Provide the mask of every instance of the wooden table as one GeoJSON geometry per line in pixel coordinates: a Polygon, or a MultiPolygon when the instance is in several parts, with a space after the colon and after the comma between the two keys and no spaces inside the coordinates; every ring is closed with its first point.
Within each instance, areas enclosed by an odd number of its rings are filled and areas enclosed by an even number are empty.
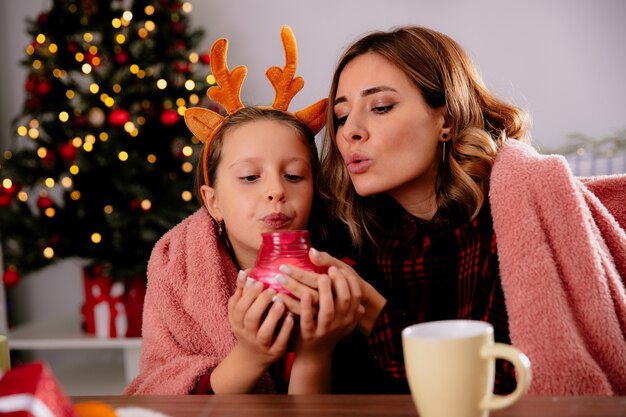
{"type": "MultiPolygon", "coordinates": [[[[417,413],[410,395],[326,395],[304,396],[270,395],[227,395],[223,396],[120,396],[72,397],[74,403],[94,400],[106,403],[115,408],[124,407],[142,407],[161,412],[173,417],[273,417],[282,416],[305,417],[416,417],[417,413]]],[[[626,397],[546,397],[526,396],[516,404],[506,409],[491,412],[490,417],[626,417],[626,397]]]]}

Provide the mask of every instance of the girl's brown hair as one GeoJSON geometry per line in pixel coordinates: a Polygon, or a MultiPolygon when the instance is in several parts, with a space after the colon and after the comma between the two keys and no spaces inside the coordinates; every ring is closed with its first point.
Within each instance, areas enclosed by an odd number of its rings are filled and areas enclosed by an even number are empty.
{"type": "Polygon", "coordinates": [[[435,225],[456,224],[468,221],[476,216],[485,202],[491,169],[498,149],[506,138],[528,141],[529,118],[523,110],[500,100],[488,91],[471,61],[460,45],[446,35],[423,27],[407,26],[388,32],[374,32],[358,40],[344,53],[335,70],[330,90],[326,121],[326,134],[323,141],[321,169],[324,180],[321,192],[329,202],[329,211],[338,216],[347,226],[354,242],[358,247],[362,244],[365,234],[373,241],[372,228],[379,227],[381,223],[377,213],[378,201],[376,197],[361,197],[356,193],[335,142],[338,123],[333,111],[339,78],[346,65],[356,57],[369,53],[379,54],[402,71],[420,91],[427,104],[433,108],[446,107],[452,122],[451,138],[446,144],[446,163],[440,164],[436,185],[437,211],[432,221],[435,225]]]}
{"type": "MultiPolygon", "coordinates": [[[[327,236],[326,221],[327,215],[318,193],[319,181],[320,163],[314,135],[310,128],[291,114],[271,108],[255,107],[245,107],[226,118],[222,124],[215,133],[212,140],[204,146],[209,146],[208,151],[201,153],[197,164],[195,178],[195,192],[197,200],[204,206],[200,189],[204,185],[205,171],[207,171],[208,185],[215,186],[219,180],[217,173],[217,169],[220,163],[224,140],[228,132],[234,128],[256,121],[274,121],[285,125],[293,129],[306,146],[309,153],[309,162],[311,166],[314,180],[314,193],[309,224],[316,223],[311,229],[311,241],[315,242],[327,236]],[[202,156],[206,154],[206,160],[202,156]]],[[[225,240],[227,247],[230,245],[225,240]]]]}

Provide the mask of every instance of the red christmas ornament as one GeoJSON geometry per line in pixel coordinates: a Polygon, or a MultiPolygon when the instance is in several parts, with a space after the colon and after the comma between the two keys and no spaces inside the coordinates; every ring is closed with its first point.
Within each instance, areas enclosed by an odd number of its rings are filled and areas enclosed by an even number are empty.
{"type": "Polygon", "coordinates": [[[36,86],[36,82],[34,78],[29,76],[25,84],[25,89],[27,92],[31,92],[35,90],[36,86]]]}
{"type": "Polygon", "coordinates": [[[27,100],[26,104],[26,108],[27,107],[30,109],[34,109],[40,106],[41,104],[41,100],[37,97],[31,97],[27,100]]]}
{"type": "Polygon", "coordinates": [[[132,199],[129,203],[129,208],[130,206],[131,210],[135,210],[139,208],[141,204],[140,200],[136,199],[132,199]]]}
{"type": "Polygon", "coordinates": [[[57,159],[55,153],[50,150],[48,150],[45,155],[42,159],[42,165],[43,165],[48,168],[52,168],[55,164],[57,159]]]}
{"type": "Polygon", "coordinates": [[[20,279],[20,276],[15,266],[10,265],[5,270],[3,276],[3,281],[5,285],[5,286],[9,287],[14,285],[18,283],[20,279]]]}
{"type": "Polygon", "coordinates": [[[38,16],[37,21],[37,22],[39,25],[43,25],[47,24],[49,15],[47,14],[49,13],[42,13],[38,16]]]}
{"type": "Polygon", "coordinates": [[[48,242],[48,246],[54,246],[60,242],[61,238],[59,235],[53,235],[49,238],[48,242]]]}
{"type": "Polygon", "coordinates": [[[0,192],[0,207],[7,207],[11,204],[12,200],[12,195],[8,193],[2,192],[0,192]]]}
{"type": "Polygon", "coordinates": [[[179,117],[178,113],[174,110],[170,109],[166,109],[161,113],[160,118],[161,123],[166,126],[171,126],[177,123],[179,119],[179,117]]]}
{"type": "Polygon", "coordinates": [[[177,50],[184,51],[187,49],[186,43],[184,41],[180,40],[176,40],[174,43],[174,45],[177,50]]]}
{"type": "Polygon", "coordinates": [[[86,61],[94,67],[96,68],[100,65],[101,61],[101,60],[98,54],[93,54],[88,52],[85,56],[86,61]]]}
{"type": "Polygon", "coordinates": [[[46,80],[44,79],[39,81],[39,82],[36,86],[36,91],[41,95],[46,95],[50,93],[51,89],[51,84],[46,80]]]}
{"type": "Polygon", "coordinates": [[[61,145],[58,152],[62,159],[67,163],[72,163],[75,159],[77,154],[77,150],[76,149],[72,144],[71,142],[66,142],[61,145]]]}
{"type": "Polygon", "coordinates": [[[129,58],[128,54],[124,51],[123,50],[115,54],[115,60],[119,65],[123,65],[127,63],[129,58]]]}
{"type": "Polygon", "coordinates": [[[178,22],[174,23],[173,23],[171,27],[172,33],[177,34],[182,34],[184,31],[185,27],[182,23],[178,22]]]}
{"type": "Polygon", "coordinates": [[[200,58],[202,63],[206,65],[209,65],[210,63],[210,54],[206,52],[202,54],[200,58]]]}
{"type": "Polygon", "coordinates": [[[56,154],[50,149],[49,148],[45,155],[41,160],[42,165],[46,167],[51,168],[55,165],[57,161],[56,154]]]}
{"type": "Polygon", "coordinates": [[[32,109],[37,107],[40,106],[41,102],[41,100],[37,97],[31,97],[27,100],[26,105],[27,107],[32,109]]]}
{"type": "Polygon", "coordinates": [[[48,208],[53,207],[54,203],[52,199],[49,197],[45,195],[41,196],[40,196],[37,202],[37,205],[42,211],[48,208]]]}
{"type": "Polygon", "coordinates": [[[72,119],[74,126],[79,127],[84,127],[88,125],[88,121],[86,117],[81,113],[79,114],[75,114],[72,119]]]}
{"type": "Polygon", "coordinates": [[[176,71],[180,73],[186,73],[190,71],[190,67],[189,63],[184,62],[180,61],[176,61],[175,66],[176,71]]]}
{"type": "Polygon", "coordinates": [[[69,44],[68,42],[67,49],[69,53],[74,54],[79,51],[79,45],[75,42],[70,42],[69,44]]]}
{"type": "Polygon", "coordinates": [[[129,121],[130,117],[128,110],[123,109],[115,109],[109,114],[108,119],[109,123],[114,126],[122,126],[129,121]]]}
{"type": "Polygon", "coordinates": [[[4,187],[3,186],[1,191],[2,191],[9,194],[10,195],[14,195],[21,190],[21,186],[17,184],[13,183],[12,183],[10,187],[6,188],[4,187]]]}

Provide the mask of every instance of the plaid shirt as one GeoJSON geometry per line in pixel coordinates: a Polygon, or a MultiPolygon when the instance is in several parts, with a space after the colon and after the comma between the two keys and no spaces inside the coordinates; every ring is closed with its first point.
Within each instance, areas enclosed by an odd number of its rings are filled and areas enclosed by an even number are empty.
{"type": "MultiPolygon", "coordinates": [[[[402,349],[401,330],[412,324],[428,321],[455,319],[485,320],[494,326],[494,335],[497,342],[510,343],[504,297],[499,276],[497,250],[489,206],[485,206],[476,219],[460,227],[447,230],[436,229],[398,207],[398,213],[390,213],[398,222],[375,238],[378,244],[376,260],[383,278],[379,283],[381,292],[387,298],[387,302],[369,338],[369,344],[375,360],[389,381],[408,392],[402,349]]],[[[495,389],[496,393],[511,392],[515,387],[514,368],[508,362],[497,360],[495,389]]]]}

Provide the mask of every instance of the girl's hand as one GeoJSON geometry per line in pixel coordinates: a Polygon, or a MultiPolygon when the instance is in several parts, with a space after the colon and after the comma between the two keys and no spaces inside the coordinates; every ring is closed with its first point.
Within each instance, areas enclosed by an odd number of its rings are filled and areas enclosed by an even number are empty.
{"type": "Polygon", "coordinates": [[[273,302],[276,291],[270,288],[264,290],[263,284],[245,276],[245,271],[240,271],[238,278],[236,291],[229,300],[228,309],[229,322],[238,341],[238,346],[245,351],[250,358],[265,367],[276,361],[286,352],[290,335],[294,325],[294,320],[292,314],[285,314],[286,310],[285,306],[281,301],[273,302]]]}

